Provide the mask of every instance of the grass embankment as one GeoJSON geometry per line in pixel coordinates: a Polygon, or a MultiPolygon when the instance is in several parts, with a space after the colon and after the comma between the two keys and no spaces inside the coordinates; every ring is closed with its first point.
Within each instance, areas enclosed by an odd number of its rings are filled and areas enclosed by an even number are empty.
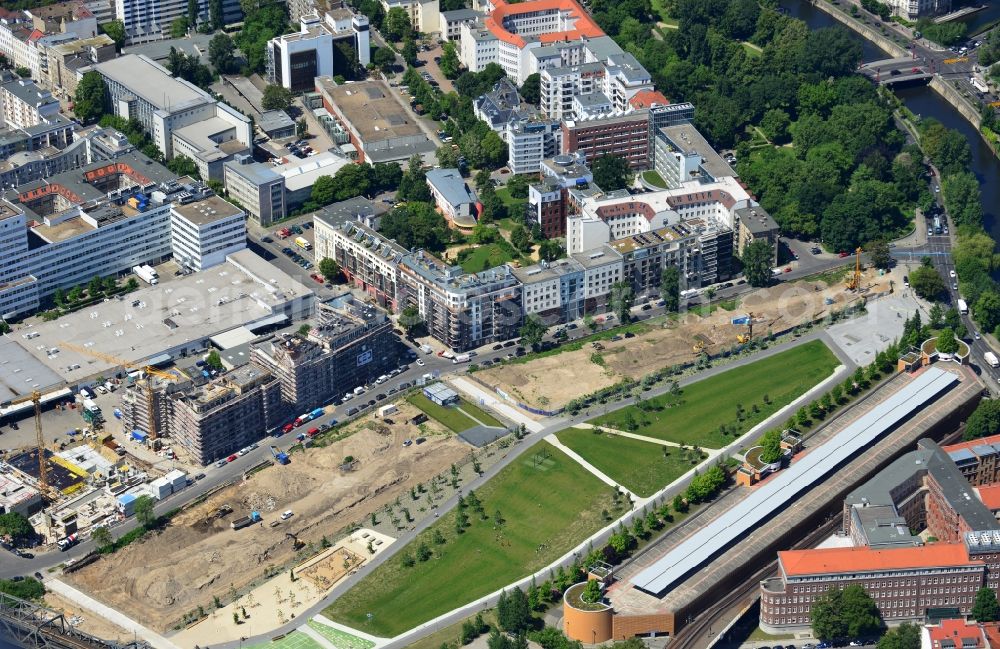
{"type": "Polygon", "coordinates": [[[326,609],[324,615],[367,632],[391,637],[506,585],[547,565],[605,524],[601,510],[613,511],[610,488],[560,451],[541,441],[476,491],[487,519],[467,508],[469,526],[459,535],[456,530],[457,509],[451,511],[326,609]],[[429,559],[406,566],[406,558],[416,556],[422,543],[434,553],[429,559]],[[499,510],[503,522],[498,528],[493,518],[499,510]],[[444,537],[445,544],[433,543],[438,532],[444,537]]]}
{"type": "Polygon", "coordinates": [[[690,449],[684,450],[674,447],[659,446],[649,442],[603,433],[597,430],[573,427],[560,432],[556,435],[560,441],[614,481],[642,497],[648,497],[682,475],[705,458],[707,454],[690,449]]]}
{"type": "Polygon", "coordinates": [[[436,420],[454,432],[458,433],[478,425],[477,420],[487,426],[503,427],[502,423],[479,408],[473,405],[464,399],[460,399],[459,404],[450,406],[441,406],[431,401],[421,392],[414,392],[406,400],[421,410],[430,417],[436,420]]]}
{"type": "Polygon", "coordinates": [[[633,406],[593,419],[591,423],[678,443],[719,449],[732,440],[720,430],[721,426],[736,425],[735,436],[742,434],[803,394],[828,376],[840,362],[822,341],[814,340],[798,346],[784,352],[743,365],[686,386],[679,396],[668,394],[650,399],[640,406],[633,406]],[[742,408],[742,422],[737,415],[738,406],[742,408]]]}

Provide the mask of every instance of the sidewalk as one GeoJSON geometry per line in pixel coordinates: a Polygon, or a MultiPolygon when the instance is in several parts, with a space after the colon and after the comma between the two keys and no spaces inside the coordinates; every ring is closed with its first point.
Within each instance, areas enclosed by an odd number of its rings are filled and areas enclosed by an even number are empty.
{"type": "Polygon", "coordinates": [[[79,606],[88,610],[110,621],[128,631],[132,632],[158,649],[180,649],[164,637],[147,628],[116,610],[105,605],[58,579],[46,580],[44,585],[49,589],[65,597],[79,606]]]}

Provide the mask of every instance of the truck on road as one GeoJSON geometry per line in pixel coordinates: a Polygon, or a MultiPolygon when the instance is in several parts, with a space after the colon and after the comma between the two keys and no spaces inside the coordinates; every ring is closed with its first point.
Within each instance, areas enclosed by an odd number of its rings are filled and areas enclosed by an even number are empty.
{"type": "Polygon", "coordinates": [[[459,354],[454,357],[452,361],[454,365],[455,364],[469,362],[471,358],[471,354],[459,354]]]}
{"type": "Polygon", "coordinates": [[[316,408],[309,414],[312,420],[316,419],[324,415],[325,413],[323,408],[316,408]]]}
{"type": "Polygon", "coordinates": [[[133,273],[138,277],[149,284],[154,285],[158,284],[158,275],[157,271],[147,264],[148,265],[137,265],[132,268],[133,273]]]}
{"type": "Polygon", "coordinates": [[[79,541],[78,534],[74,533],[59,541],[57,545],[60,551],[65,551],[76,545],[79,541]]]}
{"type": "Polygon", "coordinates": [[[238,530],[244,528],[261,521],[261,515],[256,511],[252,511],[249,515],[236,519],[231,522],[231,529],[238,530]]]}
{"type": "Polygon", "coordinates": [[[964,315],[968,314],[968,307],[966,301],[963,299],[957,299],[958,309],[960,314],[964,315]]]}
{"type": "Polygon", "coordinates": [[[982,81],[973,75],[970,79],[970,82],[979,92],[984,93],[989,93],[989,87],[982,81]]]}
{"type": "Polygon", "coordinates": [[[273,457],[278,464],[285,465],[289,464],[289,459],[288,455],[280,450],[277,446],[271,445],[270,450],[273,457]]]}
{"type": "Polygon", "coordinates": [[[984,359],[991,367],[996,368],[1000,367],[1000,360],[995,353],[991,351],[988,351],[983,354],[984,359]]]}

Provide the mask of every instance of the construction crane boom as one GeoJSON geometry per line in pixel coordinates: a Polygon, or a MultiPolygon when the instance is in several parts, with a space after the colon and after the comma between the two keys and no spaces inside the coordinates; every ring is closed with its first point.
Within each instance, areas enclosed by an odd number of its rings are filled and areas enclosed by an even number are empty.
{"type": "Polygon", "coordinates": [[[11,401],[12,405],[29,402],[33,403],[36,434],[36,440],[39,468],[39,483],[40,489],[44,494],[48,489],[47,466],[44,451],[44,441],[41,423],[41,391],[34,390],[31,394],[11,401]]]}
{"type": "Polygon", "coordinates": [[[150,437],[154,439],[158,437],[158,430],[154,408],[154,398],[152,380],[148,377],[156,377],[170,381],[177,381],[181,378],[177,374],[160,370],[150,365],[132,362],[107,353],[91,349],[61,340],[58,345],[82,354],[93,356],[111,364],[121,366],[127,369],[139,369],[147,375],[145,393],[149,418],[148,425],[150,437]]]}

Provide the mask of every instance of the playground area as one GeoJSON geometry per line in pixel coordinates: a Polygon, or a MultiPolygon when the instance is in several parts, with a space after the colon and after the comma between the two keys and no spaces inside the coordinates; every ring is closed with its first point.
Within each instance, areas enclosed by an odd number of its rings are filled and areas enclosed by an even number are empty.
{"type": "Polygon", "coordinates": [[[226,605],[213,611],[200,621],[170,638],[180,649],[191,649],[224,642],[238,641],[242,637],[266,634],[293,620],[300,614],[318,602],[341,580],[358,569],[393,543],[393,538],[369,529],[360,529],[331,547],[291,569],[278,574],[226,605]]]}

